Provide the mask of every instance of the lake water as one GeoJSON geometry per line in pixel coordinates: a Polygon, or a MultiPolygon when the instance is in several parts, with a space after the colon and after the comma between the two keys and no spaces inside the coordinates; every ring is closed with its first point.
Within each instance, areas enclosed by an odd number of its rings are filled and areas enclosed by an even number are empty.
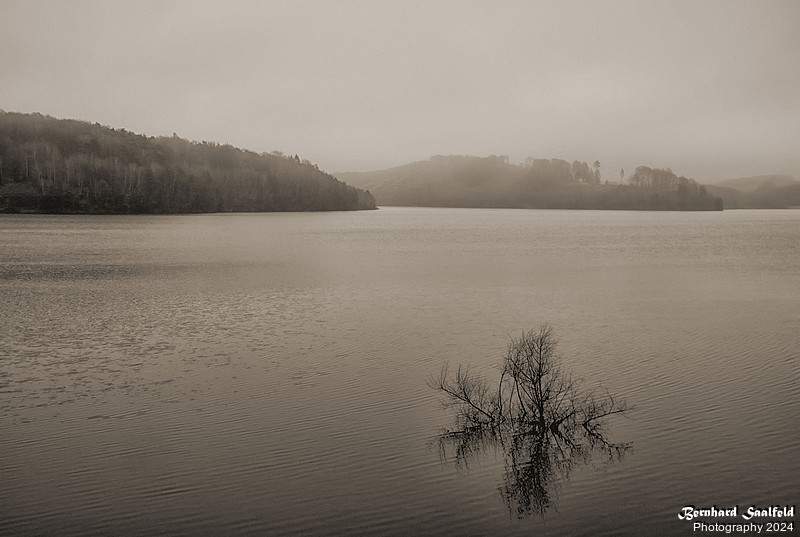
{"type": "Polygon", "coordinates": [[[9,215],[0,217],[0,535],[690,535],[691,523],[677,518],[682,507],[793,505],[800,494],[800,211],[739,211],[684,213],[384,208],[377,211],[348,213],[155,216],[71,216],[9,215]],[[634,446],[618,463],[592,459],[552,484],[551,506],[543,516],[517,517],[502,500],[503,456],[491,449],[476,453],[467,468],[441,459],[433,439],[452,417],[426,382],[446,362],[467,364],[495,379],[509,340],[547,321],[559,336],[564,365],[592,386],[599,384],[637,408],[608,422],[610,438],[634,446]]]}

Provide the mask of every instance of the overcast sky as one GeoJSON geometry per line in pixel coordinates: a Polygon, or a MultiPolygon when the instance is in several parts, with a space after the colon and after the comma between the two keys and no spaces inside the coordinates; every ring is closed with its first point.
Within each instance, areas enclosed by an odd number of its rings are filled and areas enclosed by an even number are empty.
{"type": "Polygon", "coordinates": [[[7,111],[44,113],[55,117],[82,119],[153,136],[176,134],[192,140],[226,143],[259,152],[277,150],[307,158],[329,172],[379,169],[424,159],[436,154],[508,155],[513,163],[529,157],[601,162],[604,179],[618,179],[621,166],[629,173],[637,166],[665,167],[699,180],[773,173],[800,175],[800,1],[674,1],[362,1],[64,1],[0,0],[0,108],[7,111]]]}

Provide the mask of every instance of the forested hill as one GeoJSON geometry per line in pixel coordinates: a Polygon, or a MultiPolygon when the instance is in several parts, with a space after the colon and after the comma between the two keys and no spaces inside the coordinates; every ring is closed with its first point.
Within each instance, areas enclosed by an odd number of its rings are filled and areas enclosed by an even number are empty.
{"type": "Polygon", "coordinates": [[[336,173],[338,177],[356,186],[370,189],[379,205],[429,206],[586,209],[687,210],[722,210],[722,198],[711,195],[704,187],[691,179],[678,176],[668,169],[657,169],[641,166],[625,179],[625,184],[610,184],[602,178],[599,161],[590,166],[587,162],[529,158],[524,164],[511,164],[505,156],[478,157],[468,156],[435,156],[426,161],[421,161],[389,169],[370,172],[336,173]]]}
{"type": "Polygon", "coordinates": [[[375,201],[370,193],[347,185],[309,162],[275,152],[261,154],[211,142],[192,142],[175,136],[155,138],[76,120],[61,120],[38,114],[9,113],[0,111],[0,212],[95,213],[175,213],[241,211],[303,211],[375,209],[375,201]]]}

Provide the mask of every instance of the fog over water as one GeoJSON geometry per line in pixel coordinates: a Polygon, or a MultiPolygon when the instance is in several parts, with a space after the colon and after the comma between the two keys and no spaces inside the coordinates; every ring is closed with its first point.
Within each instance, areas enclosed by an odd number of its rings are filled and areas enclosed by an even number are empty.
{"type": "Polygon", "coordinates": [[[763,174],[800,175],[796,142],[800,113],[800,5],[795,1],[647,1],[425,2],[309,1],[165,2],[4,0],[0,5],[0,109],[87,120],[154,136],[177,134],[185,138],[226,143],[260,152],[278,150],[307,159],[330,172],[381,169],[442,154],[509,155],[513,163],[532,157],[601,162],[605,179],[616,180],[622,167],[629,173],[638,165],[666,168],[700,181],[763,174]]]}

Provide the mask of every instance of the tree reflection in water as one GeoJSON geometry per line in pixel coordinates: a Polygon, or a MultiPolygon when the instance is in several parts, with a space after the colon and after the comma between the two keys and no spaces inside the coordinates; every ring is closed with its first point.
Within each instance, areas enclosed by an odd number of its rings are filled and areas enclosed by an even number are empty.
{"type": "Polygon", "coordinates": [[[609,461],[616,461],[630,448],[629,444],[616,444],[607,440],[605,432],[608,417],[633,410],[624,400],[617,399],[607,392],[581,389],[581,383],[563,370],[556,352],[557,341],[550,326],[544,324],[540,329],[526,332],[518,339],[512,339],[502,365],[499,383],[494,387],[483,377],[467,368],[459,366],[453,377],[446,363],[439,375],[429,381],[430,386],[444,393],[442,404],[455,410],[455,426],[438,436],[437,442],[442,460],[454,460],[457,465],[466,467],[470,459],[489,449],[502,451],[505,464],[503,483],[500,489],[509,512],[521,518],[531,515],[543,516],[552,504],[551,496],[560,481],[569,479],[573,467],[588,462],[593,456],[601,454],[609,461]]]}

